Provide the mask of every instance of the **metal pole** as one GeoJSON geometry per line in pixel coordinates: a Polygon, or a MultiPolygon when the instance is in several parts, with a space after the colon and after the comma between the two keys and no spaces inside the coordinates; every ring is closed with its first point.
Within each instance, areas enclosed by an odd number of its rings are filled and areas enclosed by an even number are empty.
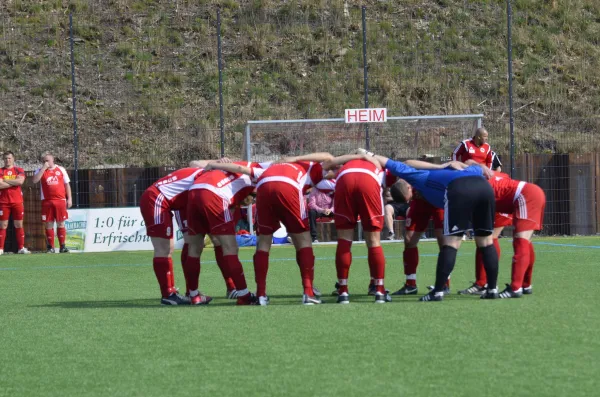
{"type": "MultiPolygon", "coordinates": [[[[367,43],[367,39],[366,28],[367,30],[366,21],[366,6],[362,6],[362,19],[363,41],[363,59],[364,81],[364,90],[365,104],[365,108],[369,108],[368,91],[368,78],[367,43]]],[[[370,148],[370,142],[369,125],[365,123],[365,137],[366,141],[365,143],[365,147],[368,151],[370,148]]]]}
{"type": "Polygon", "coordinates": [[[74,173],[75,207],[78,208],[79,206],[78,163],[78,134],[77,123],[76,100],[75,66],[74,57],[73,23],[72,11],[69,15],[70,41],[71,63],[72,96],[73,131],[74,160],[74,173]]]}
{"type": "Polygon", "coordinates": [[[225,146],[224,126],[223,103],[223,91],[222,68],[222,56],[221,33],[221,18],[220,9],[217,9],[217,28],[218,50],[218,61],[219,83],[219,103],[220,125],[220,137],[221,153],[221,157],[225,157],[225,146]]]}
{"type": "Polygon", "coordinates": [[[513,81],[512,58],[512,13],[511,0],[507,0],[507,40],[508,64],[509,98],[509,110],[510,142],[510,173],[511,179],[514,175],[515,167],[515,153],[514,130],[513,94],[513,81]]]}
{"type": "Polygon", "coordinates": [[[250,124],[247,124],[245,130],[245,154],[244,152],[245,157],[244,160],[249,161],[251,161],[251,129],[250,124]]]}

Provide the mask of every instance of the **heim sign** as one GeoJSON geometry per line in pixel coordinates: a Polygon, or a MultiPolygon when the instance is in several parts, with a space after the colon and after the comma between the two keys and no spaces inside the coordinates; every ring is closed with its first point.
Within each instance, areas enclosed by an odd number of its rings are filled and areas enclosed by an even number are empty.
{"type": "Polygon", "coordinates": [[[365,109],[345,109],[345,123],[380,123],[387,122],[387,108],[367,108],[365,109]]]}

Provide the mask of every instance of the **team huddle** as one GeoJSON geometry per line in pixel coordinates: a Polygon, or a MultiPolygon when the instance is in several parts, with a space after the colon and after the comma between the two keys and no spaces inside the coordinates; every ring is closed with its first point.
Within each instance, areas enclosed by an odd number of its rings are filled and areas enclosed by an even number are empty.
{"type": "MultiPolygon", "coordinates": [[[[464,233],[472,230],[477,247],[476,264],[477,282],[460,293],[481,295],[481,299],[514,298],[532,292],[531,280],[535,256],[531,240],[534,231],[541,229],[545,203],[544,192],[537,185],[511,179],[508,175],[492,170],[493,154],[488,146],[476,146],[485,156],[481,162],[455,153],[455,160],[442,164],[433,164],[419,160],[397,161],[359,149],[356,153],[335,157],[328,153],[315,153],[293,157],[286,157],[272,163],[232,162],[227,159],[197,161],[160,179],[145,191],[140,201],[140,209],[154,248],[153,266],[164,305],[207,304],[213,299],[199,292],[201,259],[206,234],[212,239],[217,263],[225,280],[228,298],[237,300],[238,305],[268,305],[267,280],[269,257],[274,232],[284,224],[295,248],[303,288],[302,303],[309,306],[321,303],[319,290],[313,286],[315,259],[309,227],[305,196],[307,190],[327,180],[334,190],[334,221],[337,232],[336,266],[337,280],[335,293],[338,304],[350,303],[348,281],[352,258],[351,249],[355,227],[360,221],[368,251],[368,262],[371,278],[369,291],[377,303],[388,303],[392,299],[384,286],[386,259],[379,239],[384,226],[384,189],[389,189],[394,201],[411,203],[407,212],[404,258],[405,284],[395,295],[417,294],[416,273],[419,256],[417,247],[418,239],[433,216],[440,249],[437,263],[435,283],[421,301],[441,301],[449,291],[449,280],[464,233]],[[257,246],[253,259],[257,294],[250,292],[238,254],[235,226],[241,215],[240,207],[249,204],[256,199],[257,246]],[[514,251],[510,282],[502,293],[497,289],[499,251],[498,238],[503,226],[514,225],[513,243],[514,251]],[[184,234],[184,245],[181,258],[186,287],[185,294],[176,289],[173,272],[173,216],[184,234]]],[[[465,140],[467,153],[471,150],[465,140]]]]}

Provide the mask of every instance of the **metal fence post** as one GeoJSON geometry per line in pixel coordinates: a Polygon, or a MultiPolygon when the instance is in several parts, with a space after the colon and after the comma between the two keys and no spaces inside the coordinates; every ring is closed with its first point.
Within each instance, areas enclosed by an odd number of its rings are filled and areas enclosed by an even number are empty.
{"type": "Polygon", "coordinates": [[[221,16],[220,9],[217,9],[217,24],[218,58],[219,87],[219,104],[220,126],[220,137],[221,153],[221,157],[225,157],[225,146],[224,126],[223,103],[223,91],[222,68],[222,56],[221,33],[221,16]]]}
{"type": "Polygon", "coordinates": [[[512,57],[512,13],[511,0],[507,0],[507,51],[508,63],[509,99],[509,116],[510,138],[510,173],[511,179],[514,175],[515,163],[514,121],[513,102],[513,80],[512,57]]]}
{"type": "Polygon", "coordinates": [[[72,103],[73,125],[73,138],[74,160],[74,175],[75,207],[78,208],[79,206],[78,163],[78,135],[77,122],[76,99],[75,67],[74,58],[73,22],[72,12],[70,12],[69,17],[70,41],[71,74],[72,90],[72,103]]]}
{"type": "MultiPolygon", "coordinates": [[[[367,50],[367,46],[366,39],[367,41],[366,26],[366,6],[361,6],[362,14],[362,19],[363,41],[363,58],[364,80],[364,90],[365,104],[365,108],[369,108],[368,91],[368,69],[367,50]]],[[[370,148],[370,138],[369,125],[365,124],[365,147],[368,151],[370,148]]]]}

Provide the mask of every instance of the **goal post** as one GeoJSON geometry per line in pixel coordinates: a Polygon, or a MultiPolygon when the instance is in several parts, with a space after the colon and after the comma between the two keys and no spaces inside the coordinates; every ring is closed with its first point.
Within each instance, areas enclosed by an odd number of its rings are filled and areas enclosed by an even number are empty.
{"type": "Polygon", "coordinates": [[[483,114],[435,115],[411,116],[386,116],[385,120],[348,122],[348,111],[345,118],[278,120],[252,120],[247,122],[244,134],[244,160],[261,161],[274,160],[282,156],[303,154],[313,152],[327,151],[335,155],[347,154],[355,149],[366,145],[365,123],[369,121],[369,132],[370,150],[394,158],[418,158],[424,156],[448,158],[459,142],[472,136],[476,128],[483,126],[483,114]]]}

